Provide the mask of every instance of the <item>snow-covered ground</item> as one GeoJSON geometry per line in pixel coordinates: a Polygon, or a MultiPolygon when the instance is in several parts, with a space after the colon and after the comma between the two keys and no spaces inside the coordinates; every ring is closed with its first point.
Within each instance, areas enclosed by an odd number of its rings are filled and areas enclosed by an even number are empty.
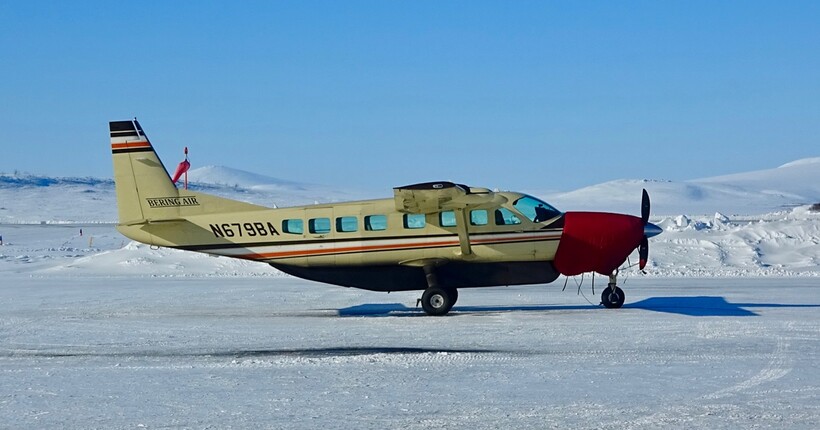
{"type": "MultiPolygon", "coordinates": [[[[0,175],[0,428],[745,428],[820,428],[820,280],[820,212],[809,210],[809,203],[820,201],[816,158],[765,171],[680,183],[624,180],[547,198],[563,210],[598,209],[637,213],[641,187],[648,187],[653,197],[653,218],[666,232],[650,240],[650,264],[645,275],[627,269],[620,279],[628,297],[624,309],[608,311],[597,306],[602,280],[592,295],[589,277],[549,285],[464,290],[450,317],[430,318],[414,306],[419,292],[384,294],[324,285],[287,277],[267,265],[135,244],[117,233],[112,181],[104,179],[0,175]]],[[[200,169],[197,189],[257,203],[286,205],[375,196],[337,193],[327,187],[293,183],[224,168],[200,169]]]]}
{"type": "MultiPolygon", "coordinates": [[[[655,262],[647,277],[633,272],[622,278],[628,302],[620,311],[597,307],[601,279],[593,295],[589,278],[570,280],[565,292],[562,284],[464,290],[450,317],[426,317],[414,305],[419,292],[384,294],[324,285],[287,277],[265,265],[128,243],[108,224],[2,225],[5,241],[0,254],[0,428],[634,428],[818,428],[820,424],[820,292],[816,264],[799,271],[795,265],[745,268],[740,244],[721,260],[702,252],[709,247],[686,236],[704,234],[699,220],[670,219],[676,226],[653,241],[653,253],[692,262],[687,266],[655,262]]],[[[787,237],[766,233],[784,218],[806,215],[788,213],[740,225],[711,220],[715,243],[746,236],[783,257],[799,251],[803,230],[787,237]]]]}
{"type": "Polygon", "coordinates": [[[322,285],[290,278],[204,277],[71,277],[6,273],[0,288],[0,428],[336,428],[818,428],[820,424],[820,288],[809,278],[735,279],[631,279],[625,286],[629,301],[623,310],[608,310],[590,305],[575,290],[562,292],[559,285],[464,290],[451,317],[428,318],[412,306],[417,293],[383,294],[322,285]]]}

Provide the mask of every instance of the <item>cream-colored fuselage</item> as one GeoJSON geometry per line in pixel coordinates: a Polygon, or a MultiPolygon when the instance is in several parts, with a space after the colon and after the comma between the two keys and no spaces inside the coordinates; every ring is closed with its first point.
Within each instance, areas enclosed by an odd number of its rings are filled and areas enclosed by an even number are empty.
{"type": "MultiPolygon", "coordinates": [[[[433,260],[481,263],[550,261],[554,259],[561,233],[561,228],[545,228],[552,220],[536,223],[517,213],[510,204],[505,207],[516,214],[515,224],[497,225],[492,215],[495,208],[478,209],[484,216],[479,223],[472,223],[467,227],[471,251],[466,255],[461,248],[456,225],[449,225],[439,212],[417,216],[415,225],[408,225],[407,214],[396,211],[393,198],[373,200],[273,209],[265,209],[186,216],[182,219],[151,221],[131,225],[121,224],[118,228],[122,234],[139,242],[282,265],[303,267],[381,265],[417,265],[421,262],[433,260]],[[375,227],[366,222],[376,216],[381,224],[375,227]],[[424,223],[418,220],[423,215],[424,223]]],[[[210,196],[199,193],[181,190],[178,200],[153,203],[173,205],[201,204],[210,196]]],[[[524,195],[517,193],[498,193],[511,203],[524,195]]]]}
{"type": "Polygon", "coordinates": [[[118,230],[131,239],[148,244],[263,262],[295,276],[344,286],[385,291],[445,288],[452,292],[457,288],[551,282],[559,275],[552,264],[562,232],[562,214],[544,202],[518,193],[494,193],[490,190],[445,182],[424,183],[394,188],[394,198],[275,209],[184,189],[177,189],[137,120],[110,122],[111,144],[119,218],[118,230]]]}
{"type": "Polygon", "coordinates": [[[501,192],[444,181],[421,183],[393,188],[393,198],[274,209],[176,187],[174,181],[188,164],[182,162],[172,180],[137,120],[109,122],[120,232],[131,239],[148,244],[267,263],[293,276],[337,285],[379,291],[424,290],[420,303],[428,315],[446,315],[457,300],[459,288],[550,283],[561,274],[573,275],[591,271],[610,276],[608,286],[602,293],[602,304],[614,309],[623,306],[624,293],[616,284],[617,272],[634,248],[639,250],[639,268],[644,269],[648,256],[648,238],[661,233],[661,228],[648,222],[650,206],[648,193],[644,189],[641,201],[641,217],[597,212],[562,212],[535,197],[513,192],[501,192]]]}

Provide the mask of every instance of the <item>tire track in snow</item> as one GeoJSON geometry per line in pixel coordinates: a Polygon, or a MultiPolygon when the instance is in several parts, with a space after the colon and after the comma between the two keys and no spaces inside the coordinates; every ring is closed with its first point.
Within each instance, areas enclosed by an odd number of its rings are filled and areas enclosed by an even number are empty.
{"type": "Polygon", "coordinates": [[[767,383],[775,381],[785,376],[792,371],[792,361],[788,354],[789,348],[789,343],[784,339],[778,339],[777,346],[768,364],[755,375],[748,379],[734,385],[707,395],[703,398],[713,400],[728,397],[742,392],[754,387],[767,383]]]}

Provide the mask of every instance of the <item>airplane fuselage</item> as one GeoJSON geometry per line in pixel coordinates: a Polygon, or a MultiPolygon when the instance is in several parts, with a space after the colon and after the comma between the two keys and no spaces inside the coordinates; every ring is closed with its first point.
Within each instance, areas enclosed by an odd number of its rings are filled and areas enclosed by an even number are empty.
{"type": "MultiPolygon", "coordinates": [[[[643,269],[648,259],[648,238],[660,233],[662,229],[648,222],[650,205],[645,189],[642,196],[641,217],[599,212],[561,212],[537,198],[516,192],[501,192],[444,181],[421,183],[393,188],[393,198],[274,209],[176,187],[137,120],[109,122],[120,232],[131,239],[148,244],[268,263],[284,272],[307,279],[344,286],[380,291],[424,290],[420,303],[428,315],[446,315],[457,300],[459,288],[548,283],[560,276],[594,272],[609,276],[610,282],[601,297],[605,307],[622,307],[624,292],[616,286],[617,272],[634,249],[639,250],[639,269],[643,269]]],[[[186,159],[176,171],[175,178],[189,166],[186,159]]]]}
{"type": "MultiPolygon", "coordinates": [[[[134,240],[155,245],[264,262],[292,275],[333,284],[379,291],[422,290],[428,286],[422,266],[435,264],[441,285],[461,288],[469,287],[545,283],[553,281],[559,274],[552,265],[562,232],[561,226],[551,227],[561,216],[535,223],[516,210],[511,203],[526,196],[520,193],[500,192],[509,203],[496,208],[476,209],[468,212],[470,253],[465,255],[460,243],[455,215],[451,210],[426,215],[397,212],[394,199],[385,199],[188,216],[183,220],[119,226],[120,232],[134,240]]],[[[195,192],[183,192],[177,199],[152,200],[151,204],[171,206],[197,205],[202,198],[195,192]]]]}

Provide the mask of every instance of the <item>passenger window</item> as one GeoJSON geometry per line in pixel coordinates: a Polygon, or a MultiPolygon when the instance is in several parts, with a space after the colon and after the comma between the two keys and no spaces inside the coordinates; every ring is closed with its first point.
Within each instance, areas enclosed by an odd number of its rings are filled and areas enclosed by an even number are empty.
{"type": "Polygon", "coordinates": [[[369,215],[364,217],[364,225],[366,231],[381,231],[387,229],[387,217],[384,215],[369,215]]]}
{"type": "Polygon", "coordinates": [[[471,225],[478,226],[488,225],[488,215],[486,210],[482,209],[480,210],[475,210],[471,211],[470,216],[470,221],[471,225]]]}
{"type": "Polygon", "coordinates": [[[452,227],[456,226],[456,217],[454,211],[445,211],[441,212],[439,218],[441,227],[452,227]]]}
{"type": "Polygon", "coordinates": [[[308,221],[309,227],[309,232],[315,234],[324,234],[330,232],[330,218],[315,218],[308,221]]]}
{"type": "Polygon", "coordinates": [[[357,217],[353,216],[346,216],[342,217],[336,217],[336,232],[356,232],[358,229],[358,221],[357,217]]]}
{"type": "Polygon", "coordinates": [[[511,211],[505,208],[500,208],[495,210],[495,225],[513,225],[520,224],[521,220],[511,211]]]}
{"type": "Polygon", "coordinates": [[[425,215],[423,214],[406,214],[403,216],[404,222],[404,228],[411,229],[417,229],[424,228],[426,224],[425,215]]]}
{"type": "Polygon", "coordinates": [[[303,234],[304,232],[303,220],[299,219],[287,219],[282,221],[282,228],[283,232],[290,234],[303,234]]]}

